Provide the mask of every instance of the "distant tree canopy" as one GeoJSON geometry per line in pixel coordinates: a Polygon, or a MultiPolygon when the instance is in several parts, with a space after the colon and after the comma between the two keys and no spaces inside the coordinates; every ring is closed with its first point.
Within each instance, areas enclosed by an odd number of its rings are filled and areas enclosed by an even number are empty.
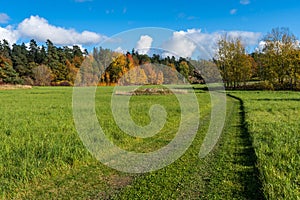
{"type": "Polygon", "coordinates": [[[85,84],[114,85],[118,84],[123,85],[135,85],[171,83],[177,83],[177,81],[186,82],[195,82],[195,78],[199,83],[204,80],[200,77],[195,77],[194,68],[189,59],[181,58],[177,59],[174,57],[167,57],[163,58],[156,54],[151,57],[144,54],[140,54],[133,49],[131,53],[129,51],[125,54],[111,51],[100,47],[101,48],[94,48],[93,54],[87,57],[83,63],[80,72],[81,84],[85,84]]]}
{"type": "Polygon", "coordinates": [[[31,40],[28,45],[23,44],[13,44],[11,47],[6,40],[0,41],[0,84],[23,84],[45,86],[51,85],[54,86],[67,86],[74,85],[75,79],[80,84],[114,85],[117,84],[126,85],[141,84],[161,84],[176,83],[179,79],[186,82],[195,83],[213,82],[217,80],[214,76],[220,72],[223,80],[227,88],[247,88],[249,81],[255,80],[257,83],[266,85],[268,89],[300,89],[300,49],[299,42],[295,36],[286,28],[275,28],[262,39],[264,47],[250,54],[246,52],[245,47],[240,38],[229,38],[226,34],[218,41],[216,55],[212,60],[193,60],[189,58],[162,57],[156,53],[151,56],[140,54],[134,50],[125,54],[102,48],[94,48],[91,54],[75,45],[72,47],[57,47],[48,39],[44,45],[38,46],[35,40],[31,40]]]}
{"type": "Polygon", "coordinates": [[[215,59],[215,61],[221,72],[224,81],[227,87],[233,88],[237,88],[242,85],[245,86],[246,82],[252,80],[261,81],[268,86],[268,89],[300,89],[300,48],[299,43],[295,36],[290,31],[288,28],[275,28],[263,38],[263,48],[258,50],[250,55],[247,54],[244,46],[239,38],[232,39],[225,36],[218,41],[218,50],[215,59]]]}
{"type": "Polygon", "coordinates": [[[264,37],[264,42],[265,44],[263,49],[255,53],[255,59],[258,64],[258,75],[261,80],[269,81],[272,84],[277,88],[282,89],[292,89],[299,88],[300,72],[300,49],[299,42],[296,38],[294,34],[292,34],[288,28],[277,28],[273,30],[264,37]]]}
{"type": "Polygon", "coordinates": [[[46,41],[46,45],[38,46],[35,40],[30,40],[29,45],[21,44],[13,44],[11,48],[6,40],[0,41],[0,84],[24,84],[42,86],[46,86],[51,85],[55,86],[64,85],[64,86],[73,85],[77,75],[83,80],[92,83],[96,82],[101,85],[128,84],[160,84],[164,82],[171,82],[177,79],[179,75],[185,78],[186,81],[196,81],[192,78],[194,75],[194,70],[189,60],[182,58],[169,57],[163,58],[155,54],[151,57],[147,55],[140,54],[133,49],[131,53],[121,54],[101,47],[93,49],[92,55],[88,55],[86,50],[82,51],[78,46],[68,47],[57,47],[49,40],[46,41]],[[169,77],[164,77],[163,71],[154,67],[154,65],[166,65],[171,69],[169,77]]]}
{"type": "Polygon", "coordinates": [[[242,84],[245,85],[247,81],[249,81],[252,76],[253,71],[255,67],[255,61],[251,56],[246,53],[245,48],[239,38],[231,39],[224,35],[218,42],[218,49],[216,57],[216,63],[219,67],[226,87],[230,87],[234,88],[238,87],[242,84]]]}
{"type": "Polygon", "coordinates": [[[15,84],[16,83],[20,84],[39,85],[71,85],[74,83],[75,77],[87,52],[82,52],[78,46],[68,47],[57,47],[48,39],[45,46],[38,46],[36,42],[32,39],[27,47],[23,42],[21,45],[13,44],[11,48],[6,40],[0,41],[0,84],[7,83],[15,84]]]}

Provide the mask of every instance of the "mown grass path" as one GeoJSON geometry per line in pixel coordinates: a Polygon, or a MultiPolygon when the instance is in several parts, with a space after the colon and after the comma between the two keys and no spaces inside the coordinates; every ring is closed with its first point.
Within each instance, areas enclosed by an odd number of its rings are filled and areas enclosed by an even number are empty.
{"type": "Polygon", "coordinates": [[[203,159],[197,158],[197,152],[199,149],[199,142],[201,142],[201,138],[196,138],[192,146],[183,157],[171,165],[163,169],[156,172],[150,173],[136,179],[134,183],[124,188],[113,197],[116,199],[176,199],[264,199],[261,190],[261,185],[258,175],[258,171],[255,165],[256,159],[248,131],[245,125],[245,115],[242,101],[232,96],[228,98],[228,109],[226,126],[219,142],[215,149],[210,155],[203,159]]]}
{"type": "Polygon", "coordinates": [[[257,159],[253,148],[251,138],[245,122],[245,108],[242,100],[232,95],[228,95],[228,109],[226,125],[219,144],[215,153],[215,162],[212,168],[212,178],[209,184],[209,194],[207,195],[208,199],[264,199],[261,189],[261,184],[257,167],[256,166],[257,159]]]}

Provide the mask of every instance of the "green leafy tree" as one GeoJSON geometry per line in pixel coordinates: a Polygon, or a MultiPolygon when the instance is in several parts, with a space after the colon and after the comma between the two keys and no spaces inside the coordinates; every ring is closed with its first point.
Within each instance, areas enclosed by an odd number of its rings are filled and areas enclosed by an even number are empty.
{"type": "Polygon", "coordinates": [[[245,48],[240,39],[236,38],[237,39],[227,37],[225,34],[218,42],[218,49],[215,60],[221,72],[224,81],[227,88],[228,87],[237,88],[243,83],[245,84],[251,77],[252,67],[253,66],[252,59],[249,55],[246,54],[245,48]]]}
{"type": "Polygon", "coordinates": [[[299,49],[298,42],[294,34],[287,28],[275,28],[263,38],[265,44],[258,57],[259,68],[261,79],[270,81],[271,83],[275,84],[280,88],[291,88],[297,84],[298,66],[299,68],[298,57],[298,53],[299,49]]]}
{"type": "Polygon", "coordinates": [[[0,55],[1,55],[6,58],[11,59],[11,49],[7,40],[4,39],[2,42],[0,40],[0,55]]]}
{"type": "Polygon", "coordinates": [[[27,53],[27,59],[29,63],[32,62],[38,63],[39,59],[38,61],[38,54],[40,50],[35,40],[31,39],[33,40],[30,40],[29,47],[29,51],[27,53]]]}
{"type": "Polygon", "coordinates": [[[290,79],[290,83],[292,88],[290,89],[298,89],[300,84],[299,82],[300,78],[300,51],[299,49],[295,49],[292,54],[293,62],[290,73],[291,75],[290,79]]]}
{"type": "Polygon", "coordinates": [[[36,60],[35,62],[40,65],[42,64],[46,64],[47,58],[47,54],[46,49],[44,45],[43,44],[41,48],[39,48],[39,50],[36,56],[36,60]]]}
{"type": "Polygon", "coordinates": [[[18,74],[13,68],[11,60],[1,55],[0,56],[0,84],[4,84],[2,83],[9,84],[18,84],[22,83],[22,81],[18,76],[18,74]]]}
{"type": "Polygon", "coordinates": [[[48,39],[46,43],[47,47],[47,50],[46,65],[50,68],[52,72],[53,82],[56,82],[61,80],[60,70],[61,66],[60,60],[57,47],[55,47],[53,43],[49,40],[48,39]]]}
{"type": "Polygon", "coordinates": [[[177,70],[187,81],[189,77],[189,66],[187,61],[183,60],[181,60],[178,65],[177,70]]]}
{"type": "Polygon", "coordinates": [[[110,75],[110,79],[111,83],[117,83],[118,81],[122,76],[124,74],[128,71],[127,69],[127,65],[128,65],[126,56],[122,54],[121,54],[115,58],[107,69],[108,72],[109,70],[110,75]]]}
{"type": "MultiPolygon", "coordinates": [[[[12,50],[12,54],[11,54],[13,65],[13,67],[17,73],[18,73],[21,78],[30,77],[32,77],[32,69],[30,64],[29,66],[28,58],[30,57],[28,53],[26,45],[23,43],[20,45],[14,44],[12,50]]],[[[33,61],[32,61],[33,63],[35,62],[33,61]]]]}

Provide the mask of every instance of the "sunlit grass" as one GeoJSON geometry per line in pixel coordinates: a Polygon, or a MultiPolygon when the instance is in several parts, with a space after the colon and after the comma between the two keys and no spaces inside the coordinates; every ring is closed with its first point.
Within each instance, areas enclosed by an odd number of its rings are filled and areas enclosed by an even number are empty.
{"type": "MultiPolygon", "coordinates": [[[[76,187],[66,187],[74,182],[78,181],[76,185],[82,185],[79,183],[87,181],[86,185],[97,185],[96,192],[82,192],[86,197],[109,193],[110,188],[115,188],[109,180],[113,176],[119,177],[126,176],[126,185],[133,177],[129,174],[122,174],[103,165],[90,155],[82,143],[75,129],[72,113],[72,88],[36,87],[30,90],[14,90],[0,91],[1,102],[0,107],[1,114],[0,119],[0,183],[0,193],[3,198],[32,198],[45,195],[50,198],[55,198],[59,196],[77,194],[81,191],[76,187]],[[102,177],[97,180],[87,178],[89,171],[102,177]],[[87,177],[84,181],[81,177],[87,177]]],[[[145,125],[150,122],[149,113],[150,105],[157,104],[164,106],[168,114],[166,126],[154,137],[143,139],[129,136],[118,128],[115,123],[110,109],[112,87],[99,87],[96,94],[96,110],[100,124],[109,138],[117,145],[127,150],[141,152],[153,151],[160,148],[172,140],[178,128],[180,117],[180,111],[175,95],[164,95],[133,96],[130,102],[130,111],[133,119],[137,124],[145,125]]],[[[209,111],[209,94],[198,92],[200,109],[204,117],[209,111]]]]}
{"type": "Polygon", "coordinates": [[[299,199],[300,195],[300,122],[300,93],[296,92],[241,92],[233,94],[242,98],[245,103],[246,111],[246,117],[250,133],[252,137],[255,150],[258,160],[257,166],[259,168],[265,196],[269,199],[299,199]]]}
{"type": "MultiPolygon", "coordinates": [[[[113,198],[120,199],[137,198],[146,199],[153,198],[168,199],[172,198],[183,199],[218,199],[222,198],[239,199],[260,198],[259,190],[262,189],[267,199],[296,199],[300,196],[299,191],[300,152],[299,139],[300,126],[299,121],[299,93],[290,92],[230,92],[243,100],[245,108],[245,120],[241,116],[240,102],[228,97],[227,119],[224,131],[215,149],[205,159],[200,159],[198,154],[210,122],[210,110],[211,106],[209,93],[200,89],[195,90],[198,99],[200,111],[200,124],[197,136],[185,154],[172,164],[158,171],[139,175],[124,173],[111,169],[97,161],[87,150],[80,139],[74,125],[72,110],[72,88],[64,87],[35,87],[29,90],[12,90],[0,91],[0,198],[7,199],[15,198],[20,199],[68,199],[72,198],[81,199],[98,199],[113,198]],[[255,176],[255,162],[260,173],[263,189],[255,176]],[[254,148],[257,160],[252,152],[251,148],[254,148]],[[247,121],[247,127],[244,127],[243,120],[247,121]]],[[[144,95],[132,96],[129,104],[131,117],[136,124],[144,126],[150,123],[149,111],[152,105],[159,104],[163,106],[167,112],[166,124],[158,134],[150,138],[142,138],[130,136],[122,131],[116,124],[110,107],[113,87],[98,87],[96,95],[96,111],[99,122],[108,138],[115,144],[124,149],[137,152],[149,152],[154,151],[166,145],[174,138],[180,123],[180,110],[179,103],[174,95],[144,95]]]]}

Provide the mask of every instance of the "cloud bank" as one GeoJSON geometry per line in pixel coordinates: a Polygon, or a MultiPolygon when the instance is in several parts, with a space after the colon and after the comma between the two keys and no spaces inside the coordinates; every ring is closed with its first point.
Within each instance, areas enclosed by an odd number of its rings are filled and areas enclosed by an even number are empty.
{"type": "Polygon", "coordinates": [[[4,39],[8,41],[11,45],[15,43],[16,43],[19,38],[19,34],[17,30],[15,30],[10,26],[8,26],[4,28],[0,27],[0,40],[2,41],[4,39]]]}
{"type": "MultiPolygon", "coordinates": [[[[25,19],[15,27],[12,26],[0,27],[0,40],[6,39],[11,45],[18,42],[22,42],[30,39],[34,39],[39,42],[44,42],[48,39],[52,41],[56,45],[63,45],[68,46],[77,45],[81,46],[92,45],[96,45],[105,40],[107,41],[111,39],[96,32],[87,31],[79,32],[74,29],[68,29],[50,24],[46,19],[38,16],[32,16],[25,19]]],[[[187,29],[189,30],[174,31],[171,37],[161,42],[160,47],[162,56],[189,57],[197,56],[196,53],[205,54],[201,57],[209,58],[213,57],[215,53],[217,41],[226,33],[228,37],[235,38],[240,38],[242,42],[245,46],[257,46],[261,37],[261,33],[256,32],[238,31],[220,31],[209,33],[203,32],[199,29],[187,29]]],[[[153,38],[146,34],[143,34],[133,46],[124,48],[132,48],[135,44],[135,49],[141,54],[146,54],[150,52],[153,42],[153,38]]],[[[123,52],[122,42],[117,50],[123,52]]]]}
{"type": "Polygon", "coordinates": [[[210,33],[204,33],[199,29],[189,29],[186,31],[182,31],[174,32],[172,38],[162,45],[162,47],[166,52],[163,54],[166,56],[171,56],[173,55],[178,57],[178,55],[182,57],[191,57],[197,50],[201,53],[203,57],[208,58],[215,56],[216,47],[218,40],[225,34],[231,38],[240,38],[242,42],[245,46],[252,46],[257,45],[261,37],[261,33],[254,32],[240,31],[232,31],[224,32],[226,31],[221,31],[210,33]]]}
{"type": "Polygon", "coordinates": [[[87,31],[79,32],[73,29],[68,29],[52,25],[45,19],[41,17],[37,16],[32,16],[25,19],[18,25],[16,29],[13,29],[10,25],[4,28],[0,27],[0,40],[6,39],[11,44],[16,43],[20,39],[34,39],[40,42],[44,42],[48,39],[52,41],[55,45],[88,45],[97,44],[103,40],[107,38],[107,37],[94,32],[87,31]]]}
{"type": "Polygon", "coordinates": [[[54,26],[49,24],[47,20],[38,16],[32,16],[24,20],[18,25],[18,30],[22,37],[29,38],[34,38],[39,41],[45,41],[49,39],[54,43],[58,45],[82,44],[84,45],[95,44],[100,42],[103,38],[103,36],[93,32],[88,31],[84,31],[81,33],[76,32],[74,29],[67,29],[60,27],[54,26]]]}
{"type": "Polygon", "coordinates": [[[162,47],[166,51],[163,56],[170,56],[174,55],[176,57],[180,56],[183,57],[191,57],[197,46],[196,47],[195,41],[194,43],[191,39],[186,36],[193,35],[196,30],[194,29],[190,29],[192,30],[187,30],[187,32],[183,31],[174,32],[173,35],[173,37],[168,41],[163,44],[162,47]]]}

